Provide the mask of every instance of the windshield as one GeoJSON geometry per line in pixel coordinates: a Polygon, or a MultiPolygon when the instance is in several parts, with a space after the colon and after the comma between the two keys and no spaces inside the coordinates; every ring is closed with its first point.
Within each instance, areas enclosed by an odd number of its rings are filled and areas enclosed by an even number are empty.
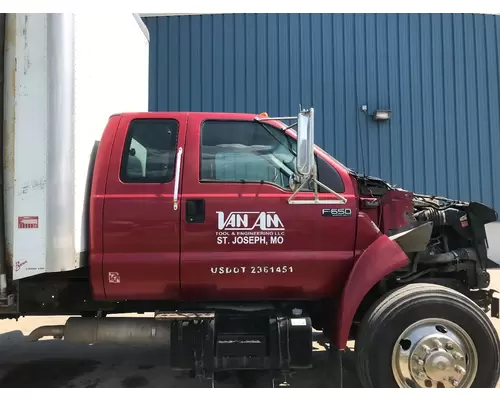
{"type": "MultiPolygon", "coordinates": [[[[330,154],[317,145],[315,143],[314,147],[315,151],[322,154],[323,158],[328,159],[340,165],[348,171],[353,171],[347,167],[341,162],[330,154]]],[[[294,153],[296,156],[296,142],[297,134],[296,130],[290,127],[281,121],[276,121],[280,127],[279,129],[283,132],[287,132],[292,134],[294,140],[290,140],[294,145],[294,153]]],[[[276,128],[276,126],[269,124],[265,124],[271,127],[276,128]]]]}

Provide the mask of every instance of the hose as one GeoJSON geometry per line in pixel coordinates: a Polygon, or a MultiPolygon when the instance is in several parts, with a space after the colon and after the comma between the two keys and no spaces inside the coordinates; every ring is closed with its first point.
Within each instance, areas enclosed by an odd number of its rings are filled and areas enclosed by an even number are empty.
{"type": "Polygon", "coordinates": [[[459,221],[459,219],[464,213],[464,212],[454,208],[449,208],[445,210],[437,210],[431,208],[415,213],[415,218],[420,221],[432,221],[434,228],[439,228],[439,227],[452,225],[459,221]]]}
{"type": "Polygon", "coordinates": [[[477,255],[474,249],[470,248],[462,248],[445,253],[432,255],[424,256],[420,258],[419,262],[425,264],[446,264],[458,261],[467,261],[465,260],[477,261],[477,255]]]}

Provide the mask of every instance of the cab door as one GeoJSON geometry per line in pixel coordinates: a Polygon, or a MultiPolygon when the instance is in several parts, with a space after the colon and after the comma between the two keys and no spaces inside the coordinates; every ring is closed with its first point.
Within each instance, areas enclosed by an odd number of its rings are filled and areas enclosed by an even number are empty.
{"type": "MultiPolygon", "coordinates": [[[[348,202],[340,208],[351,210],[334,218],[327,217],[323,211],[325,205],[292,205],[287,202],[293,192],[288,185],[295,161],[294,150],[296,146],[295,140],[273,125],[265,125],[251,120],[249,116],[217,115],[208,118],[200,114],[190,117],[188,132],[189,167],[185,167],[182,202],[184,210],[181,223],[181,295],[186,298],[251,300],[256,299],[305,299],[332,294],[345,278],[353,262],[354,242],[357,208],[351,181],[330,166],[329,174],[335,175],[335,190],[342,193],[348,202]]],[[[300,199],[313,199],[313,192],[305,192],[298,195],[300,199]]],[[[332,193],[322,193],[319,198],[336,198],[332,193]]],[[[321,159],[323,170],[325,161],[321,159]]]]}
{"type": "Polygon", "coordinates": [[[180,209],[175,210],[173,201],[179,151],[184,145],[188,114],[165,113],[126,114],[121,118],[111,155],[104,202],[103,227],[103,279],[106,298],[121,300],[176,299],[179,295],[180,209]]]}

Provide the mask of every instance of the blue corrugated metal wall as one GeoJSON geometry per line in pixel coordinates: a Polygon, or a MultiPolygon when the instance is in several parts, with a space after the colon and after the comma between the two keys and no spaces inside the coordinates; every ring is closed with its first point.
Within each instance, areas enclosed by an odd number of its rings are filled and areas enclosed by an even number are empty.
{"type": "Polygon", "coordinates": [[[384,178],[406,189],[468,200],[478,200],[500,208],[500,99],[500,19],[496,16],[449,14],[229,14],[193,16],[155,17],[145,19],[151,35],[150,70],[150,110],[173,110],[259,112],[266,111],[272,116],[297,114],[299,103],[305,106],[314,105],[316,112],[316,142],[349,167],[384,178]],[[377,109],[392,109],[392,121],[376,123],[359,111],[362,104],[367,104],[370,112],[377,109]]]}

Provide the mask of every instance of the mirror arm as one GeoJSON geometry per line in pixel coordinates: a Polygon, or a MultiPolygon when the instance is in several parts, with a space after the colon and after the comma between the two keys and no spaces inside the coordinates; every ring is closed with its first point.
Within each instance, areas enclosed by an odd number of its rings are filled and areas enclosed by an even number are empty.
{"type": "MultiPolygon", "coordinates": [[[[263,118],[257,117],[255,117],[254,120],[257,121],[264,121],[279,120],[277,121],[286,120],[297,120],[298,117],[274,117],[276,118],[268,117],[263,118]]],[[[285,131],[299,124],[296,122],[295,122],[290,125],[283,127],[282,130],[285,131]]]]}
{"type": "Polygon", "coordinates": [[[300,186],[296,189],[292,195],[288,200],[289,205],[290,204],[346,204],[347,200],[345,197],[331,189],[313,177],[311,177],[303,181],[300,186]],[[312,179],[314,186],[314,199],[295,200],[295,197],[312,179]],[[320,200],[318,194],[318,186],[322,187],[329,192],[337,197],[337,199],[326,199],[320,200]]]}
{"type": "Polygon", "coordinates": [[[295,120],[298,118],[295,116],[291,116],[293,117],[267,117],[259,118],[261,117],[256,117],[253,119],[260,121],[267,121],[274,120],[272,121],[279,120],[295,120]]]}

